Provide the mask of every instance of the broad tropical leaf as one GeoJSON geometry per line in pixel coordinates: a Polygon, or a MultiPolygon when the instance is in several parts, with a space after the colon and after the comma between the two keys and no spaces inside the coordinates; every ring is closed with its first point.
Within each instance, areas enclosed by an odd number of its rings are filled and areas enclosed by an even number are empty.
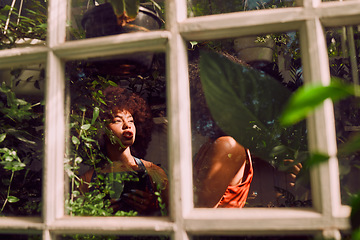
{"type": "MultiPolygon", "coordinates": [[[[210,52],[202,52],[200,60],[200,75],[207,103],[210,109],[212,116],[225,133],[235,138],[241,144],[247,148],[254,154],[265,159],[273,161],[276,159],[276,154],[288,154],[290,148],[294,155],[301,147],[306,149],[303,143],[305,128],[303,124],[292,128],[285,128],[281,126],[278,120],[284,106],[292,93],[276,80],[262,72],[234,62],[219,54],[210,52]]],[[[293,156],[283,155],[289,157],[295,157],[293,156]]]]}

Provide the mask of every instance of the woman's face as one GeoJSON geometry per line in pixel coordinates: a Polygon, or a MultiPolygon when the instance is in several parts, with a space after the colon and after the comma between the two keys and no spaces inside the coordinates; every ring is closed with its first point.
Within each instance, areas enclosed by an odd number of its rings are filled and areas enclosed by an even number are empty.
{"type": "Polygon", "coordinates": [[[130,112],[126,110],[122,110],[117,112],[111,122],[108,126],[109,128],[114,134],[121,142],[123,146],[121,147],[127,147],[131,146],[134,142],[135,140],[136,130],[133,117],[130,112]]]}

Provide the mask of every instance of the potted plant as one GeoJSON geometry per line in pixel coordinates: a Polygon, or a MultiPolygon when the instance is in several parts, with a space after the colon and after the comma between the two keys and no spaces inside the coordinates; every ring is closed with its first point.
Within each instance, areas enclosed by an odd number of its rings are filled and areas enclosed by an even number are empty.
{"type": "MultiPolygon", "coordinates": [[[[86,34],[86,38],[90,38],[111,35],[134,32],[145,32],[160,29],[163,21],[156,9],[160,9],[160,7],[153,1],[145,3],[140,3],[140,1],[118,1],[110,0],[99,5],[95,0],[94,2],[94,6],[87,11],[84,15],[81,22],[86,34]]],[[[136,74],[146,71],[150,68],[153,60],[153,53],[149,53],[139,53],[113,58],[111,60],[103,59],[95,59],[95,64],[100,71],[116,75],[129,75],[136,71],[136,74]]]]}
{"type": "MultiPolygon", "coordinates": [[[[40,0],[21,1],[13,0],[6,2],[10,5],[0,6],[0,49],[45,45],[46,30],[47,26],[46,5],[46,1],[40,0]]],[[[43,94],[44,86],[44,68],[42,64],[34,65],[21,69],[3,70],[0,71],[1,79],[9,86],[11,86],[13,91],[19,96],[39,96],[43,94]]]]}
{"type": "Polygon", "coordinates": [[[237,57],[242,60],[251,65],[264,63],[268,63],[272,62],[275,44],[275,42],[271,36],[272,35],[266,35],[265,37],[249,36],[234,39],[234,49],[237,53],[237,57]]]}
{"type": "Polygon", "coordinates": [[[47,9],[46,5],[46,1],[42,0],[19,1],[15,0],[3,1],[8,4],[1,6],[0,4],[0,32],[1,30],[0,39],[0,49],[3,49],[15,47],[44,44],[47,28],[47,17],[46,13],[47,9]]]}
{"type": "Polygon", "coordinates": [[[4,81],[6,85],[10,87],[18,97],[25,97],[29,101],[38,101],[42,100],[44,92],[45,84],[44,78],[45,76],[45,69],[43,64],[35,64],[25,67],[27,68],[18,68],[10,70],[4,71],[0,71],[0,78],[4,81]]]}
{"type": "MultiPolygon", "coordinates": [[[[265,34],[267,35],[253,36],[248,36],[234,39],[234,48],[237,53],[237,57],[253,66],[264,65],[273,62],[273,53],[277,54],[276,48],[281,48],[288,43],[289,37],[285,34],[265,34]]],[[[284,1],[272,0],[265,3],[261,1],[255,4],[249,5],[248,1],[244,1],[243,11],[278,8],[285,7],[287,3],[284,2],[284,1]]]]}

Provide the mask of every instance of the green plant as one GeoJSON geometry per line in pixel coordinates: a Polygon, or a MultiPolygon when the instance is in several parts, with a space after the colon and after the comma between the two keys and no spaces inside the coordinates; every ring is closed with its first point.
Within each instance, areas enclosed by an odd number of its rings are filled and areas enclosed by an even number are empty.
{"type": "Polygon", "coordinates": [[[0,103],[0,113],[1,117],[0,124],[0,152],[1,166],[0,170],[1,178],[1,192],[0,196],[1,206],[0,213],[8,215],[28,215],[39,214],[39,210],[41,195],[41,169],[35,166],[41,163],[43,140],[42,142],[43,112],[41,103],[32,104],[22,99],[18,99],[8,86],[3,83],[0,89],[0,95],[2,99],[0,103]],[[29,186],[29,182],[32,182],[32,187],[29,186]]]}
{"type": "Polygon", "coordinates": [[[117,16],[118,22],[119,25],[124,26],[125,24],[134,20],[138,14],[140,5],[144,3],[149,3],[155,8],[159,10],[163,9],[161,7],[156,1],[152,0],[142,1],[144,0],[107,0],[104,2],[109,2],[112,6],[114,10],[115,15],[117,16]]]}
{"type": "MultiPolygon", "coordinates": [[[[214,118],[222,129],[228,134],[232,136],[241,144],[250,149],[253,154],[260,156],[276,165],[282,167],[277,161],[288,157],[296,161],[305,162],[305,167],[309,168],[329,159],[328,155],[313,151],[309,156],[306,146],[306,133],[302,124],[307,116],[326,99],[337,101],[348,98],[352,96],[359,97],[360,93],[357,86],[346,84],[334,78],[328,86],[318,85],[306,85],[298,89],[292,96],[275,80],[263,73],[235,63],[217,54],[203,52],[201,58],[200,66],[201,72],[201,79],[208,105],[214,118]]],[[[351,220],[354,240],[359,238],[360,224],[360,216],[359,212],[360,206],[359,194],[353,194],[351,205],[352,209],[351,220]]],[[[345,143],[339,146],[338,155],[347,155],[357,151],[360,147],[360,134],[356,134],[345,143]]],[[[293,197],[288,195],[289,202],[294,202],[293,197]]]]}
{"type": "MultiPolygon", "coordinates": [[[[161,93],[165,86],[163,81],[158,80],[161,70],[155,66],[151,73],[125,78],[114,76],[104,76],[100,74],[88,64],[83,62],[73,62],[66,65],[69,82],[70,82],[71,100],[70,128],[69,147],[67,151],[67,155],[64,161],[66,171],[70,180],[70,189],[66,204],[67,209],[70,215],[127,216],[135,216],[138,212],[131,211],[127,212],[121,211],[114,212],[110,207],[110,197],[114,191],[107,178],[110,177],[100,173],[100,167],[102,163],[112,163],[103,152],[98,142],[100,134],[106,132],[106,122],[98,117],[104,103],[102,90],[109,86],[116,86],[118,82],[127,82],[128,88],[133,91],[148,98],[149,102],[157,101],[161,93]],[[79,173],[80,165],[92,167],[96,171],[97,177],[95,181],[86,183],[79,177],[79,173]],[[79,192],[79,186],[82,184],[87,184],[92,191],[85,193],[79,192]]],[[[140,181],[138,179],[123,175],[124,176],[114,176],[114,180],[120,183],[126,181],[140,181]]],[[[166,208],[160,196],[160,190],[155,192],[158,202],[162,214],[166,214],[166,208]]]]}
{"type": "MultiPolygon", "coordinates": [[[[92,111],[93,113],[91,119],[86,118],[85,109],[81,108],[82,114],[80,122],[76,114],[72,114],[72,118],[71,129],[73,130],[71,139],[72,145],[71,151],[65,161],[65,169],[71,181],[69,197],[66,201],[66,206],[70,215],[95,216],[135,216],[139,213],[135,211],[119,211],[113,212],[110,201],[110,196],[115,192],[113,184],[131,181],[139,181],[139,179],[130,174],[116,174],[108,176],[100,172],[99,164],[104,161],[111,162],[102,152],[98,142],[98,132],[104,130],[105,122],[98,120],[99,112],[99,108],[95,107],[92,111]],[[94,182],[85,182],[77,176],[77,171],[81,162],[93,167],[96,171],[97,177],[94,182]],[[80,184],[87,184],[92,191],[87,192],[80,192],[79,189],[80,184]]],[[[166,209],[161,197],[159,190],[155,194],[158,199],[158,203],[162,214],[166,214],[166,209]]]]}
{"type": "Polygon", "coordinates": [[[288,158],[302,161],[307,154],[306,130],[304,122],[299,123],[296,127],[282,127],[278,119],[285,103],[289,99],[291,92],[287,89],[278,81],[266,74],[257,70],[231,61],[223,56],[209,52],[202,52],[200,60],[200,76],[206,99],[211,112],[217,123],[226,133],[232,136],[245,147],[250,149],[253,154],[267,160],[273,165],[277,167],[282,166],[282,160],[288,158]]]}
{"type": "MultiPolygon", "coordinates": [[[[308,85],[301,88],[291,97],[283,113],[281,120],[284,125],[291,125],[303,119],[310,114],[327,99],[331,99],[334,103],[353,96],[360,97],[360,92],[357,86],[346,84],[334,78],[328,86],[319,85],[308,85]]],[[[350,204],[352,208],[350,219],[352,230],[352,239],[360,239],[360,193],[354,194],[349,193],[351,198],[350,204]]],[[[360,147],[360,134],[355,134],[345,142],[338,147],[338,156],[341,161],[351,160],[343,157],[344,156],[348,156],[359,151],[360,147]]],[[[306,163],[308,168],[328,160],[331,157],[326,154],[319,152],[314,152],[306,163]]],[[[360,168],[359,162],[357,166],[355,163],[354,167],[360,168]]]]}
{"type": "MultiPolygon", "coordinates": [[[[24,13],[21,13],[21,9],[16,9],[15,7],[7,5],[0,9],[0,32],[1,30],[0,39],[0,49],[10,48],[15,46],[18,41],[22,39],[32,39],[45,40],[46,36],[47,26],[47,4],[46,0],[29,0],[24,2],[24,13]]],[[[17,0],[13,0],[14,4],[17,0]]]]}

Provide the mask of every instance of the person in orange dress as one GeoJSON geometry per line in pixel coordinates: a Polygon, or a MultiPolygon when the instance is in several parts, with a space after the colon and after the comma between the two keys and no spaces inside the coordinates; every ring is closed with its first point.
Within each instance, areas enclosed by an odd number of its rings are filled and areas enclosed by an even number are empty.
{"type": "MultiPolygon", "coordinates": [[[[192,112],[192,121],[193,133],[201,135],[207,139],[198,151],[194,158],[194,167],[193,171],[194,187],[194,207],[221,208],[241,208],[245,206],[251,183],[253,176],[253,168],[250,151],[242,146],[232,137],[224,133],[212,117],[207,105],[202,88],[199,74],[198,59],[191,59],[189,66],[191,106],[192,112]]],[[[234,56],[230,59],[234,60],[234,56]]]]}

